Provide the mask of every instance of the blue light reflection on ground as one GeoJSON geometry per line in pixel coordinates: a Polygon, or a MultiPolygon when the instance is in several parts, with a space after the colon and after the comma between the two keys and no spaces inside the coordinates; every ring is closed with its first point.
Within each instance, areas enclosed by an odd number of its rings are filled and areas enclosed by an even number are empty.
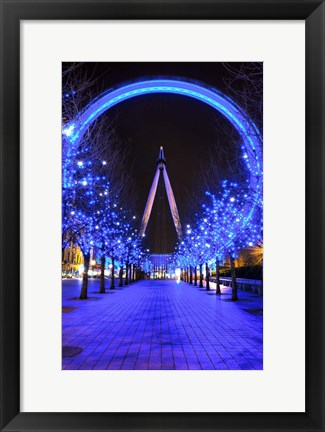
{"type": "Polygon", "coordinates": [[[81,280],[70,280],[63,280],[63,305],[67,311],[62,317],[62,328],[63,346],[75,346],[82,349],[81,353],[73,357],[63,358],[63,369],[98,369],[135,369],[154,370],[165,369],[206,370],[210,369],[225,370],[263,370],[263,322],[262,311],[263,297],[253,293],[239,291],[240,302],[231,302],[231,288],[221,286],[222,295],[216,296],[214,286],[209,292],[182,282],[176,284],[174,280],[168,281],[140,281],[122,288],[117,287],[113,292],[108,289],[106,295],[99,295],[99,279],[91,279],[89,283],[89,301],[76,300],[80,290],[81,280]]]}

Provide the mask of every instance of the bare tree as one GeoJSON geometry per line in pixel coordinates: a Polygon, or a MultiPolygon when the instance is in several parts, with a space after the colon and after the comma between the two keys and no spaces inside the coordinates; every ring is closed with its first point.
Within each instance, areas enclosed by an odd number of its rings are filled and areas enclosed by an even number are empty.
{"type": "Polygon", "coordinates": [[[224,80],[226,89],[229,94],[247,113],[257,126],[262,133],[263,129],[263,62],[247,62],[243,63],[222,63],[227,72],[227,76],[224,80]]]}

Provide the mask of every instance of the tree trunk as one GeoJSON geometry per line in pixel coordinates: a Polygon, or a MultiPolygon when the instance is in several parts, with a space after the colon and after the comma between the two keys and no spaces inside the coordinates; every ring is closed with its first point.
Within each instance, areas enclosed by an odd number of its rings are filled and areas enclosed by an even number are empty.
{"type": "Polygon", "coordinates": [[[133,282],[137,281],[136,280],[136,270],[137,270],[135,265],[133,263],[133,282]]]}
{"type": "Polygon", "coordinates": [[[199,278],[200,282],[199,283],[199,287],[203,287],[203,277],[202,268],[202,264],[199,264],[200,272],[199,278]]]}
{"type": "Polygon", "coordinates": [[[192,267],[191,265],[190,268],[190,282],[188,283],[193,284],[192,268],[192,267]]]}
{"type": "Polygon", "coordinates": [[[123,285],[123,265],[120,269],[119,274],[119,287],[122,287],[123,285]]]}
{"type": "Polygon", "coordinates": [[[210,290],[210,280],[209,269],[207,261],[205,266],[206,272],[206,290],[210,290]]]}
{"type": "Polygon", "coordinates": [[[236,275],[235,270],[235,262],[234,258],[230,255],[231,272],[232,284],[232,301],[236,301],[238,300],[237,291],[236,275]]]}
{"type": "Polygon", "coordinates": [[[84,300],[88,298],[88,274],[90,259],[90,255],[89,253],[84,255],[84,269],[83,276],[82,287],[80,295],[80,300],[84,300]]]}
{"type": "Polygon", "coordinates": [[[221,294],[220,283],[219,265],[219,260],[220,259],[216,258],[216,294],[221,294]]]}
{"type": "Polygon", "coordinates": [[[126,287],[129,283],[129,272],[128,274],[129,270],[129,264],[130,263],[126,262],[126,274],[124,286],[125,285],[126,287]]]}
{"type": "Polygon", "coordinates": [[[105,293],[105,273],[104,275],[105,267],[105,256],[102,256],[101,259],[101,267],[100,284],[100,293],[105,293]]]}
{"type": "Polygon", "coordinates": [[[194,286],[197,286],[197,267],[195,264],[194,273],[194,286]]]}
{"type": "Polygon", "coordinates": [[[111,259],[112,263],[111,274],[111,282],[110,289],[115,289],[115,259],[113,256],[111,259]]]}
{"type": "Polygon", "coordinates": [[[132,264],[129,264],[129,283],[133,282],[132,281],[132,264]]]}

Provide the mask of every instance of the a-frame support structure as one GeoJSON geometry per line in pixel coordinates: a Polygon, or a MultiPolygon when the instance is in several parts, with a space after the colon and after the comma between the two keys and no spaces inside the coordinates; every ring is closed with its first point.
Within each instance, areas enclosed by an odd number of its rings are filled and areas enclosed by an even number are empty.
{"type": "Polygon", "coordinates": [[[160,176],[162,175],[166,190],[169,204],[173,220],[178,238],[181,239],[182,235],[182,232],[180,220],[176,203],[169,179],[166,168],[166,161],[164,155],[163,147],[160,147],[159,156],[157,163],[157,169],[153,181],[149,194],[143,216],[140,231],[140,235],[144,236],[146,231],[155,197],[160,176]]]}

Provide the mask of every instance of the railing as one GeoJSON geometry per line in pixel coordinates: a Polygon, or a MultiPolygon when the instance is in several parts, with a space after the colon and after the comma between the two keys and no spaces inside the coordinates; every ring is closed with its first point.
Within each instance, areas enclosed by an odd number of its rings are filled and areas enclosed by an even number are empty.
{"type": "MultiPolygon", "coordinates": [[[[245,291],[251,291],[258,294],[263,295],[263,282],[262,280],[258,280],[241,278],[236,278],[237,286],[237,288],[242,290],[245,291]]],[[[231,277],[220,277],[219,279],[221,284],[225,286],[231,286],[232,284],[231,277]]],[[[216,278],[210,278],[211,283],[212,282],[216,282],[216,278]]]]}

